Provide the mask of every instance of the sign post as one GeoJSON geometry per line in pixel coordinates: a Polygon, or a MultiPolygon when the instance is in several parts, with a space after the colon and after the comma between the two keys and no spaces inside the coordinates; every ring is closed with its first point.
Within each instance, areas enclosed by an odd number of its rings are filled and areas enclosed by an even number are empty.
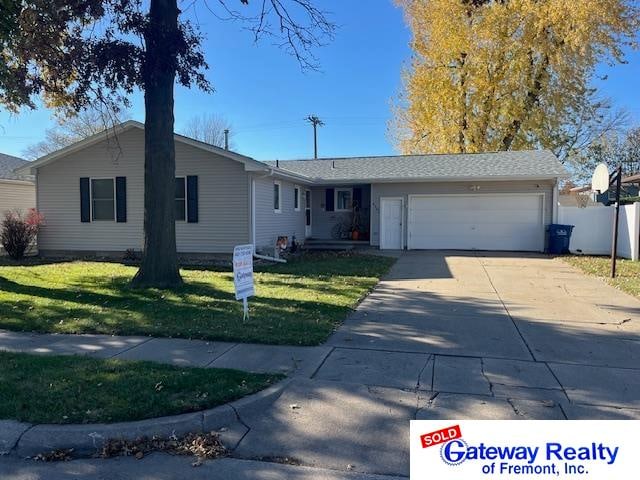
{"type": "Polygon", "coordinates": [[[235,294],[236,301],[242,299],[243,303],[243,321],[249,318],[248,307],[248,297],[255,295],[254,289],[253,270],[253,244],[235,246],[233,254],[233,267],[235,294]]]}

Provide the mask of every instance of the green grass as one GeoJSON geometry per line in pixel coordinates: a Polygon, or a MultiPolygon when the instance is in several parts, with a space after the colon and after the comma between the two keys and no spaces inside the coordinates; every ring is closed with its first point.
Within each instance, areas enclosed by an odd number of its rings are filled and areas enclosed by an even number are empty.
{"type": "Polygon", "coordinates": [[[89,423],[131,421],[202,410],[229,402],[267,387],[282,377],[278,375],[255,374],[227,369],[184,368],[146,362],[114,360],[104,360],[75,356],[42,356],[17,353],[0,352],[0,418],[36,423],[89,423]]]}
{"type": "Polygon", "coordinates": [[[570,264],[580,269],[586,273],[600,277],[605,278],[608,283],[628,293],[640,298],[640,263],[625,259],[618,259],[616,265],[616,279],[609,278],[611,270],[611,261],[609,257],[587,256],[568,256],[563,259],[570,264]]]}
{"type": "Polygon", "coordinates": [[[72,262],[25,266],[0,266],[0,328],[19,331],[70,333],[100,333],[120,335],[142,335],[276,344],[315,345],[323,342],[394,262],[391,258],[341,254],[318,254],[306,256],[286,264],[261,267],[256,274],[256,296],[250,299],[250,319],[243,323],[241,302],[234,300],[232,272],[221,269],[182,269],[185,285],[177,290],[133,289],[127,285],[137,268],[116,263],[72,262]]]}

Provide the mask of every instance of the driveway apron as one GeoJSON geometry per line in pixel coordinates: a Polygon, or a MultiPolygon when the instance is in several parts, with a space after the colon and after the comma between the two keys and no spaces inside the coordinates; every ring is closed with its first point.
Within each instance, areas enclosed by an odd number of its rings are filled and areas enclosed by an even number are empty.
{"type": "Polygon", "coordinates": [[[640,418],[640,302],[594,278],[587,277],[557,259],[531,254],[414,251],[402,254],[393,269],[328,341],[326,355],[312,374],[300,374],[271,405],[236,412],[248,430],[233,453],[239,458],[280,460],[333,469],[392,475],[408,475],[408,432],[410,419],[517,419],[640,418]]]}

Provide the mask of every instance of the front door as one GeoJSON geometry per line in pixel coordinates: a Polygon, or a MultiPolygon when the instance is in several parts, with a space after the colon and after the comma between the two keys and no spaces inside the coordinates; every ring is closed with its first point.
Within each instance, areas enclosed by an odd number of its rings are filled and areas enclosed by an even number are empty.
{"type": "Polygon", "coordinates": [[[381,198],[380,245],[380,249],[403,249],[403,198],[381,198]]]}
{"type": "Polygon", "coordinates": [[[311,191],[306,189],[305,196],[305,237],[310,238],[312,234],[311,213],[311,191]]]}

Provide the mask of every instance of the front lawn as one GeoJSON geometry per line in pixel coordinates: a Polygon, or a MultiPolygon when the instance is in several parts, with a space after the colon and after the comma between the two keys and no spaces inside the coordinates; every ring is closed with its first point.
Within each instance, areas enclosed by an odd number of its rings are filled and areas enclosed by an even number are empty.
{"type": "Polygon", "coordinates": [[[267,387],[283,377],[279,375],[255,374],[227,369],[183,368],[146,362],[115,360],[102,360],[78,356],[42,356],[17,353],[0,352],[0,419],[12,419],[33,423],[106,423],[138,420],[203,410],[229,402],[267,387]]]}
{"type": "Polygon", "coordinates": [[[610,284],[624,291],[637,297],[640,297],[640,262],[623,259],[618,259],[616,265],[616,279],[610,279],[611,265],[611,260],[609,257],[589,256],[568,256],[563,259],[570,264],[580,269],[586,273],[604,278],[610,284]]]}
{"type": "Polygon", "coordinates": [[[115,263],[87,262],[73,262],[26,266],[0,266],[0,328],[12,330],[65,333],[100,333],[122,335],[139,335],[278,344],[311,345],[321,344],[389,268],[394,260],[384,257],[341,254],[316,254],[302,257],[289,263],[259,267],[256,275],[256,296],[250,299],[250,319],[243,323],[241,302],[234,300],[232,272],[221,269],[183,269],[182,274],[186,285],[174,291],[129,288],[128,282],[138,268],[115,263]]]}

